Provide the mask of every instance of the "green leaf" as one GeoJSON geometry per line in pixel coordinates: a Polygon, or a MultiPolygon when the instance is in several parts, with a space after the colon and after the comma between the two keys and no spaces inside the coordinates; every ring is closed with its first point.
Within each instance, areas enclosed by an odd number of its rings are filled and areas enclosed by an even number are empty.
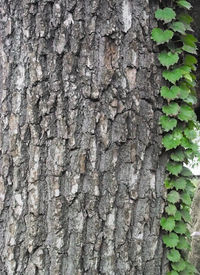
{"type": "Polygon", "coordinates": [[[185,56],[184,63],[185,65],[190,66],[196,64],[197,64],[198,61],[197,60],[193,55],[188,54],[185,56]]]}
{"type": "Polygon", "coordinates": [[[177,1],[177,4],[181,7],[186,9],[189,10],[193,7],[192,6],[188,1],[184,0],[181,0],[177,1]]]}
{"type": "Polygon", "coordinates": [[[187,98],[184,99],[185,102],[189,104],[195,105],[197,103],[197,99],[196,96],[192,95],[193,94],[189,94],[187,98]]]}
{"type": "Polygon", "coordinates": [[[178,68],[182,71],[183,74],[187,74],[191,72],[191,67],[186,65],[183,65],[178,68]]]}
{"type": "Polygon", "coordinates": [[[192,34],[186,34],[188,35],[183,35],[181,36],[181,40],[182,40],[184,44],[190,45],[191,47],[195,47],[196,45],[195,43],[199,42],[198,41],[198,39],[192,34]]]}
{"type": "Polygon", "coordinates": [[[197,49],[196,42],[198,41],[195,36],[191,34],[189,34],[181,36],[181,39],[184,45],[183,45],[182,49],[187,52],[189,53],[196,54],[197,54],[197,49]]]}
{"type": "Polygon", "coordinates": [[[190,90],[185,83],[181,83],[181,85],[179,87],[181,91],[180,94],[180,98],[183,99],[183,100],[187,98],[190,92],[190,90]]]}
{"type": "Polygon", "coordinates": [[[178,176],[182,170],[183,166],[182,167],[182,163],[178,162],[170,161],[167,163],[166,169],[173,175],[178,176]]]}
{"type": "Polygon", "coordinates": [[[186,149],[191,149],[193,147],[193,143],[188,139],[185,137],[183,137],[181,142],[181,146],[185,148],[186,149]]]}
{"type": "Polygon", "coordinates": [[[168,68],[172,65],[176,64],[178,62],[179,58],[178,54],[177,53],[167,52],[164,51],[160,53],[158,57],[159,60],[162,65],[167,67],[168,68]]]}
{"type": "Polygon", "coordinates": [[[181,221],[177,221],[175,226],[174,231],[179,234],[183,234],[186,233],[187,229],[185,222],[181,221]]]}
{"type": "Polygon", "coordinates": [[[177,21],[177,22],[172,23],[170,26],[170,27],[174,32],[178,32],[184,35],[186,30],[186,27],[184,23],[180,22],[177,21]]]}
{"type": "Polygon", "coordinates": [[[181,211],[182,218],[183,218],[185,222],[190,222],[191,220],[190,210],[185,208],[179,211],[181,211]]]}
{"type": "Polygon", "coordinates": [[[165,114],[169,116],[169,115],[173,115],[174,116],[178,114],[180,108],[179,105],[175,102],[173,102],[167,105],[163,106],[162,110],[165,114]]]}
{"type": "Polygon", "coordinates": [[[193,175],[193,174],[190,169],[186,168],[188,167],[183,167],[182,172],[181,170],[181,175],[185,177],[192,177],[193,175]]]}
{"type": "Polygon", "coordinates": [[[174,262],[178,262],[181,258],[181,256],[178,250],[174,249],[170,249],[168,253],[167,252],[167,257],[169,261],[174,262]]]}
{"type": "Polygon", "coordinates": [[[184,236],[179,236],[179,241],[176,247],[181,250],[185,250],[189,249],[190,246],[188,242],[184,236]]]}
{"type": "Polygon", "coordinates": [[[164,73],[162,73],[164,79],[169,81],[170,82],[174,84],[176,83],[176,81],[180,80],[183,75],[183,71],[179,68],[175,68],[177,69],[174,69],[170,71],[166,70],[162,72],[164,73]]]}
{"type": "Polygon", "coordinates": [[[190,15],[182,13],[178,15],[177,18],[182,22],[188,25],[190,25],[193,21],[193,19],[190,15]]]}
{"type": "Polygon", "coordinates": [[[184,44],[182,48],[184,51],[189,53],[194,54],[196,55],[197,53],[197,47],[193,47],[189,45],[185,44],[184,44]]]}
{"type": "Polygon", "coordinates": [[[162,217],[160,223],[162,228],[167,231],[172,231],[174,229],[175,225],[175,221],[173,217],[167,217],[169,218],[162,217]]]}
{"type": "Polygon", "coordinates": [[[186,266],[184,270],[179,274],[182,275],[190,275],[199,274],[198,270],[195,268],[196,267],[191,264],[192,263],[186,262],[186,266]]]}
{"type": "Polygon", "coordinates": [[[167,196],[167,200],[171,203],[173,204],[177,203],[180,199],[180,196],[178,192],[174,190],[173,190],[169,192],[167,196]]]}
{"type": "Polygon", "coordinates": [[[155,16],[157,20],[161,20],[165,22],[165,23],[169,23],[170,22],[174,19],[176,18],[176,14],[173,9],[169,8],[165,8],[163,9],[159,9],[155,12],[155,16]]]}
{"type": "Polygon", "coordinates": [[[191,198],[189,194],[185,192],[186,193],[181,194],[181,199],[183,202],[184,203],[189,206],[193,203],[192,202],[191,198]]]}
{"type": "Polygon", "coordinates": [[[192,76],[190,73],[189,74],[185,74],[184,77],[185,79],[191,82],[193,81],[192,76]]]}
{"type": "Polygon", "coordinates": [[[169,215],[170,215],[174,216],[177,210],[176,206],[172,204],[169,204],[165,209],[166,213],[169,215]]]}
{"type": "Polygon", "coordinates": [[[185,136],[189,139],[194,140],[196,137],[196,131],[188,128],[187,127],[184,131],[185,136]]]}
{"type": "Polygon", "coordinates": [[[169,117],[163,115],[163,116],[160,117],[160,123],[163,129],[168,132],[168,131],[172,130],[176,127],[177,123],[177,120],[173,118],[169,118],[169,117]]]}
{"type": "Polygon", "coordinates": [[[151,35],[152,40],[154,40],[158,45],[163,44],[167,42],[172,39],[172,38],[174,34],[172,31],[168,30],[163,31],[162,29],[158,28],[154,28],[152,31],[152,37],[151,35]]]}
{"type": "Polygon", "coordinates": [[[177,271],[179,272],[184,270],[186,266],[186,262],[181,258],[179,262],[176,263],[172,263],[172,268],[177,271]]]}
{"type": "Polygon", "coordinates": [[[177,234],[173,232],[174,233],[170,233],[163,236],[163,241],[166,246],[170,248],[172,248],[176,247],[179,242],[179,238],[177,234]]]}
{"type": "Polygon", "coordinates": [[[181,217],[182,219],[180,211],[176,211],[175,216],[174,214],[174,219],[177,221],[181,221],[181,217]]]}
{"type": "Polygon", "coordinates": [[[186,187],[187,182],[184,177],[181,177],[179,178],[174,181],[174,186],[176,189],[177,190],[184,190],[186,187]]]}
{"type": "Polygon", "coordinates": [[[168,100],[172,100],[178,98],[180,96],[181,92],[181,91],[180,87],[176,86],[173,86],[169,89],[168,87],[164,86],[161,89],[161,93],[162,97],[168,100]]]}
{"type": "Polygon", "coordinates": [[[178,15],[177,18],[177,19],[183,23],[184,23],[186,30],[193,31],[193,30],[190,25],[193,21],[193,19],[190,15],[182,13],[178,15]]]}
{"type": "Polygon", "coordinates": [[[163,137],[162,142],[164,146],[167,149],[165,150],[169,150],[175,148],[179,145],[181,144],[183,136],[180,130],[179,129],[175,129],[171,134],[167,134],[163,137]]]}
{"type": "Polygon", "coordinates": [[[168,178],[166,178],[164,182],[165,188],[168,189],[173,189],[174,185],[173,186],[173,181],[172,181],[168,178]]]}
{"type": "Polygon", "coordinates": [[[177,150],[171,154],[171,159],[178,162],[183,162],[185,158],[185,156],[184,152],[180,149],[177,150]]]}
{"type": "Polygon", "coordinates": [[[188,105],[184,104],[180,106],[180,110],[178,116],[178,118],[182,121],[187,121],[192,120],[196,118],[196,116],[194,110],[188,105]]]}
{"type": "Polygon", "coordinates": [[[173,270],[169,272],[168,271],[167,275],[180,275],[175,271],[173,270]]]}
{"type": "Polygon", "coordinates": [[[187,35],[183,35],[182,34],[181,39],[185,44],[187,44],[191,46],[195,46],[195,43],[199,42],[198,41],[198,40],[193,34],[189,33],[185,34],[187,35]]]}

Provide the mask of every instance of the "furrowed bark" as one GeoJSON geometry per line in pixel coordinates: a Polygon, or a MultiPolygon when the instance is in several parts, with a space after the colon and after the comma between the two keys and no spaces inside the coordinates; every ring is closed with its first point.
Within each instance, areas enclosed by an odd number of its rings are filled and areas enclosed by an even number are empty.
{"type": "Polygon", "coordinates": [[[66,274],[125,274],[146,275],[165,274],[165,261],[160,230],[160,219],[164,205],[164,192],[163,188],[165,157],[161,157],[161,133],[158,126],[161,104],[159,93],[161,78],[149,33],[155,25],[153,14],[157,4],[146,0],[119,0],[71,1],[2,0],[0,5],[1,13],[1,39],[0,43],[1,73],[1,120],[0,139],[1,159],[0,182],[0,274],[66,274]]]}

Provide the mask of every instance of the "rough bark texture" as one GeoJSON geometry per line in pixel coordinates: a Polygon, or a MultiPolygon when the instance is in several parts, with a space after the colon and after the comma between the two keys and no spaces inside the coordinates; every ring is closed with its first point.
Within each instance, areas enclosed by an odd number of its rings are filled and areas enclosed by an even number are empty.
{"type": "Polygon", "coordinates": [[[150,36],[151,29],[155,24],[153,14],[156,7],[156,1],[140,0],[60,0],[56,1],[40,0],[1,0],[0,8],[1,18],[0,30],[1,34],[0,48],[1,68],[1,112],[0,146],[1,152],[0,191],[0,274],[20,274],[27,275],[40,274],[87,275],[104,274],[156,275],[165,274],[165,268],[159,222],[163,208],[163,183],[165,158],[161,158],[161,138],[158,126],[159,109],[161,105],[159,97],[160,74],[156,67],[156,60],[150,36]]]}
{"type": "Polygon", "coordinates": [[[194,264],[198,271],[199,273],[200,271],[200,185],[198,182],[198,186],[193,200],[192,209],[192,213],[191,211],[192,217],[191,227],[190,231],[195,235],[192,237],[191,246],[191,251],[189,254],[189,258],[190,262],[194,264]]]}

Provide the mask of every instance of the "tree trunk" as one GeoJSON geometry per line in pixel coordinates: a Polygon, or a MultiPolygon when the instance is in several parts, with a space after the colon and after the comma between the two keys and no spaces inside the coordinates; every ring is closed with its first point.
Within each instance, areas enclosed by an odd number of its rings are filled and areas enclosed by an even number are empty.
{"type": "Polygon", "coordinates": [[[192,218],[190,232],[191,230],[192,235],[191,246],[191,250],[189,254],[189,259],[192,264],[194,264],[199,273],[200,271],[200,215],[199,211],[200,207],[200,185],[198,180],[197,186],[194,197],[193,201],[191,214],[192,218]]]}
{"type": "Polygon", "coordinates": [[[151,39],[151,31],[155,24],[153,16],[157,1],[139,0],[87,0],[83,1],[67,0],[1,0],[0,52],[1,64],[1,121],[0,138],[1,160],[0,187],[0,274],[44,275],[113,274],[156,275],[165,274],[165,261],[159,224],[164,204],[163,198],[164,192],[163,186],[165,157],[161,157],[161,133],[158,125],[161,103],[159,96],[161,76],[156,66],[156,60],[151,39]]]}

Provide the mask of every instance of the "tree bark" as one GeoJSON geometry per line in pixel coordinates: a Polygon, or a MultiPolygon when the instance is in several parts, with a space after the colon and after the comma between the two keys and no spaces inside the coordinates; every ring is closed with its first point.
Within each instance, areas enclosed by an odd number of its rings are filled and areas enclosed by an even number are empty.
{"type": "Polygon", "coordinates": [[[161,78],[151,40],[151,31],[155,24],[153,17],[157,2],[145,0],[84,0],[54,0],[1,0],[0,8],[1,16],[0,34],[1,82],[1,118],[0,141],[1,156],[0,189],[0,274],[47,275],[107,274],[164,275],[166,266],[159,224],[164,205],[164,192],[163,188],[165,157],[161,155],[161,132],[158,126],[161,104],[159,93],[161,78]]]}

